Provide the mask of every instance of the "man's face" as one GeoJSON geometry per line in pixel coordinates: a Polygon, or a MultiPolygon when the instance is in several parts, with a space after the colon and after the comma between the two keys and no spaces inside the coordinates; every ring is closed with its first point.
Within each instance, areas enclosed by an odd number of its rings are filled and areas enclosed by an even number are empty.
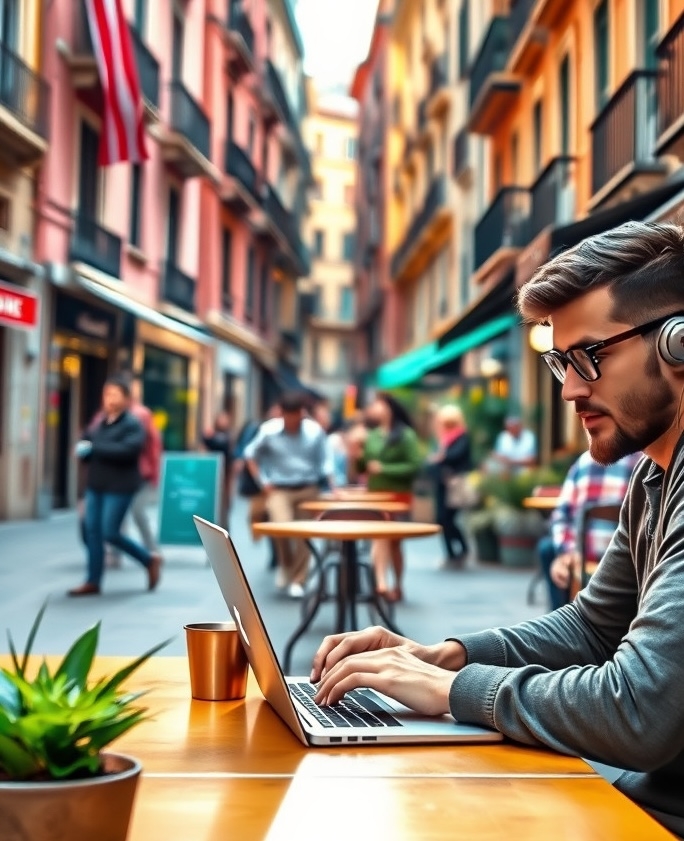
{"type": "Polygon", "coordinates": [[[111,416],[121,414],[127,407],[129,402],[128,398],[119,386],[112,384],[106,384],[103,390],[102,405],[106,414],[111,416]]]}
{"type": "MultiPolygon", "coordinates": [[[[597,352],[601,378],[593,382],[585,382],[569,365],[562,391],[563,400],[573,403],[586,432],[592,457],[601,464],[610,464],[628,454],[653,448],[657,451],[662,439],[671,429],[677,406],[678,397],[672,385],[653,358],[656,349],[641,337],[635,337],[597,352]]],[[[609,316],[612,303],[608,290],[604,288],[590,292],[558,310],[552,316],[554,347],[562,352],[577,346],[585,346],[611,337],[633,326],[611,320],[609,316]]]]}
{"type": "Polygon", "coordinates": [[[299,433],[302,419],[303,417],[303,410],[283,412],[282,415],[284,423],[284,429],[289,434],[295,434],[299,433]]]}

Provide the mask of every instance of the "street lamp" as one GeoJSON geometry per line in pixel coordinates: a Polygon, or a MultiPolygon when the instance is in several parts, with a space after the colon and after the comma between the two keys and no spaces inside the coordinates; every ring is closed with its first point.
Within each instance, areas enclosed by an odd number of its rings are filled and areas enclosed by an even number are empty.
{"type": "Polygon", "coordinates": [[[529,334],[529,343],[531,348],[538,353],[546,352],[552,349],[553,345],[553,330],[550,325],[536,324],[531,327],[529,334]]]}

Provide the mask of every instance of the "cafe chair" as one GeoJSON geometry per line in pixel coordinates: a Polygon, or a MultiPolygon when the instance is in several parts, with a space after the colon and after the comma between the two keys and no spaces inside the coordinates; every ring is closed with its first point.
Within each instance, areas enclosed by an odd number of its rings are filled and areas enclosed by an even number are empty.
{"type": "Polygon", "coordinates": [[[610,523],[617,527],[620,515],[621,503],[590,503],[584,506],[580,513],[578,523],[578,538],[577,543],[580,556],[580,568],[573,572],[569,589],[569,600],[572,601],[579,591],[585,587],[598,565],[597,561],[590,561],[587,557],[587,538],[591,529],[596,522],[610,523]]]}
{"type": "MultiPolygon", "coordinates": [[[[545,580],[545,576],[540,564],[538,570],[530,581],[527,591],[526,603],[530,606],[536,604],[536,592],[538,587],[544,584],[545,580]]],[[[538,498],[552,498],[557,499],[561,491],[561,486],[555,485],[538,485],[533,488],[531,496],[538,498]]],[[[544,512],[548,517],[552,513],[552,509],[544,512]]]]}

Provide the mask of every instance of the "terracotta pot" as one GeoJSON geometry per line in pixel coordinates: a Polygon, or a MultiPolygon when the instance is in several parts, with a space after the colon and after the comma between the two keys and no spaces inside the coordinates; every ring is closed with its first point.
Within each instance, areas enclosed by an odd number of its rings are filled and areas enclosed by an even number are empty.
{"type": "Polygon", "coordinates": [[[125,841],[127,833],[141,766],[136,760],[122,755],[104,754],[104,774],[94,778],[66,781],[24,782],[0,782],[0,840],[5,841],[99,841],[125,841]]]}

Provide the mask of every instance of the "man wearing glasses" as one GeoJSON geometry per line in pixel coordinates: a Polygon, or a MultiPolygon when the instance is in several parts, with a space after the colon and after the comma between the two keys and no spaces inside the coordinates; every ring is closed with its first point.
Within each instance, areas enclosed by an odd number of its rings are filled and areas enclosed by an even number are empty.
{"type": "Polygon", "coordinates": [[[594,575],[572,604],[521,625],[458,636],[432,646],[421,645],[380,628],[325,638],[315,657],[311,678],[318,683],[317,702],[334,704],[349,688],[373,687],[420,711],[435,714],[451,713],[456,719],[497,728],[512,740],[591,758],[626,770],[614,784],[677,834],[684,835],[684,542],[684,229],[672,224],[629,223],[583,242],[544,265],[518,292],[518,307],[525,320],[553,325],[554,348],[543,357],[563,386],[562,397],[571,404],[585,429],[592,458],[605,465],[642,450],[623,504],[620,523],[594,575]]]}

